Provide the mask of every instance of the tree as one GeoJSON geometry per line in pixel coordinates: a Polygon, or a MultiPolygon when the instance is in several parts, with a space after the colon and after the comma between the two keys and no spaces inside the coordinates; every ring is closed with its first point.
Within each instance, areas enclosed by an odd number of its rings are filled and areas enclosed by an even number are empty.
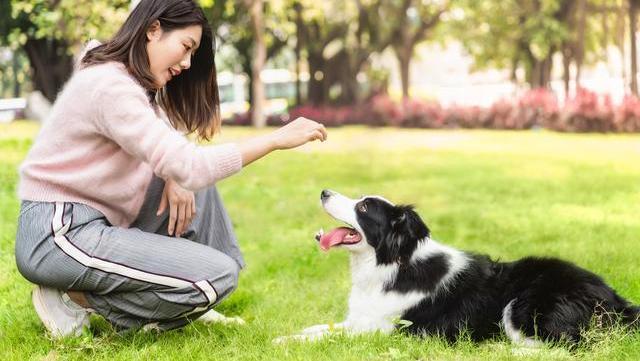
{"type": "Polygon", "coordinates": [[[303,10],[304,24],[300,32],[304,43],[311,76],[308,87],[309,100],[316,105],[330,101],[330,91],[334,91],[338,103],[349,104],[359,101],[361,96],[358,76],[365,67],[373,53],[381,52],[393,42],[392,26],[396,19],[385,17],[383,0],[327,1],[321,2],[306,0],[301,2],[303,10]]]}
{"type": "Polygon", "coordinates": [[[632,94],[638,96],[638,84],[637,75],[638,71],[637,64],[637,49],[636,42],[637,20],[637,13],[640,6],[640,0],[629,0],[629,26],[630,30],[631,52],[631,80],[630,85],[632,94]]]}
{"type": "MultiPolygon", "coordinates": [[[[409,98],[410,62],[413,57],[416,45],[427,37],[429,31],[433,29],[440,21],[442,14],[448,10],[450,5],[448,1],[441,4],[426,3],[422,1],[408,0],[403,0],[400,5],[395,7],[395,14],[393,23],[397,25],[393,31],[393,38],[392,47],[399,62],[402,86],[403,99],[409,98]]],[[[396,2],[389,2],[390,5],[396,2]]]]}
{"type": "MultiPolygon", "coordinates": [[[[231,0],[209,1],[201,0],[200,2],[208,17],[217,39],[222,43],[219,48],[232,48],[233,54],[224,59],[217,59],[217,65],[235,72],[240,71],[248,75],[250,89],[255,89],[254,80],[260,81],[253,70],[255,57],[254,57],[256,37],[255,25],[252,21],[252,15],[248,10],[253,0],[231,0]]],[[[262,2],[262,34],[260,38],[265,47],[265,55],[262,67],[271,59],[277,56],[283,48],[287,45],[290,34],[294,32],[294,26],[289,24],[283,1],[262,2]]],[[[254,100],[255,92],[251,90],[249,94],[250,111],[253,117],[257,114],[265,113],[263,111],[255,112],[256,104],[254,100]]]]}
{"type": "Polygon", "coordinates": [[[621,14],[626,14],[624,8],[627,0],[518,0],[489,1],[461,0],[456,3],[464,15],[455,23],[454,32],[474,59],[477,67],[511,68],[512,79],[516,80],[519,69],[524,70],[525,75],[524,80],[530,87],[548,87],[551,79],[553,55],[560,51],[563,57],[563,63],[565,90],[569,90],[571,64],[575,64],[576,71],[573,77],[576,87],[580,86],[581,70],[583,66],[607,58],[607,46],[612,44],[624,50],[623,42],[624,34],[619,26],[624,25],[621,14]],[[609,31],[611,22],[616,23],[617,31],[609,31]]]}
{"type": "Polygon", "coordinates": [[[264,85],[261,78],[261,73],[264,67],[266,60],[266,48],[264,36],[264,30],[263,11],[264,9],[262,0],[244,0],[245,6],[249,11],[251,22],[251,27],[253,34],[253,54],[251,68],[252,78],[253,80],[251,90],[252,97],[251,112],[252,124],[256,127],[260,128],[266,126],[266,118],[264,113],[265,103],[265,94],[264,85]]]}
{"type": "Polygon", "coordinates": [[[35,90],[41,91],[45,97],[51,101],[55,100],[58,92],[73,70],[73,54],[77,53],[84,42],[92,38],[98,39],[111,36],[124,20],[128,11],[129,0],[14,0],[9,3],[12,20],[7,27],[0,28],[0,37],[14,48],[22,47],[28,56],[35,90]]]}
{"type": "Polygon", "coordinates": [[[516,80],[517,69],[523,69],[525,73],[525,81],[532,87],[549,87],[552,65],[552,57],[569,35],[562,15],[569,1],[551,0],[521,0],[486,1],[464,0],[458,4],[458,9],[463,12],[463,16],[455,22],[454,31],[467,50],[473,57],[478,67],[510,68],[513,80],[516,80]]]}

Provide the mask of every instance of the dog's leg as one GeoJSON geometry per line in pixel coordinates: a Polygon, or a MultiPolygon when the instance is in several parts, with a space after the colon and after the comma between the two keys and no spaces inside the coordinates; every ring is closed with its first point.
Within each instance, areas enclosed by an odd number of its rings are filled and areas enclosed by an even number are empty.
{"type": "Polygon", "coordinates": [[[346,321],[341,323],[331,324],[321,324],[308,327],[302,330],[301,334],[307,335],[318,334],[326,334],[330,333],[334,331],[340,331],[346,329],[346,321]]]}
{"type": "Polygon", "coordinates": [[[285,342],[294,341],[316,341],[321,339],[334,332],[338,332],[345,331],[351,334],[345,321],[341,323],[331,324],[320,324],[305,328],[300,334],[285,336],[278,337],[272,341],[277,344],[280,344],[285,342]]]}

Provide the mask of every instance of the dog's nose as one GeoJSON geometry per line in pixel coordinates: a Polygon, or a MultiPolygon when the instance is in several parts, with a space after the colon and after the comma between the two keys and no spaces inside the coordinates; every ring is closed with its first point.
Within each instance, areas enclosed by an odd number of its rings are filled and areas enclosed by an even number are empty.
{"type": "Polygon", "coordinates": [[[323,200],[323,201],[330,197],[332,194],[332,192],[326,189],[321,192],[321,200],[323,200]]]}

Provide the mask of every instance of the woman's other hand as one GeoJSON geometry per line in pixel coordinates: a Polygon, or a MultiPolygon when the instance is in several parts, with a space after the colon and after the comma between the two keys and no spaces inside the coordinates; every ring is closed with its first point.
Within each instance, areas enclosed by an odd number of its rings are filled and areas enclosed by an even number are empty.
{"type": "Polygon", "coordinates": [[[169,207],[169,213],[168,235],[172,235],[181,236],[191,223],[196,214],[195,199],[194,193],[181,187],[175,182],[171,180],[166,180],[165,185],[158,210],[156,215],[161,215],[169,207]]]}

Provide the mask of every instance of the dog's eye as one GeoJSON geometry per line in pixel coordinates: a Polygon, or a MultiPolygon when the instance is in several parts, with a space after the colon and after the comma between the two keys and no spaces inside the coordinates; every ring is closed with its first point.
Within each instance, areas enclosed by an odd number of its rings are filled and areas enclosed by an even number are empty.
{"type": "Polygon", "coordinates": [[[367,208],[365,203],[363,202],[362,202],[357,205],[357,207],[358,211],[363,212],[367,212],[367,208]]]}

